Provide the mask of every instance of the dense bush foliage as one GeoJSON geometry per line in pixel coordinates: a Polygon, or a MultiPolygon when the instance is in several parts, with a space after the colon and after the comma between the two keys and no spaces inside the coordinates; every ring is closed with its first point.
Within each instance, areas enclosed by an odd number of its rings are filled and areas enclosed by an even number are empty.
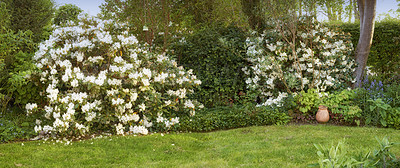
{"type": "Polygon", "coordinates": [[[10,24],[10,19],[11,17],[10,12],[6,7],[6,3],[2,2],[0,2],[0,33],[5,33],[5,31],[9,29],[11,22],[10,24]]]}
{"type": "Polygon", "coordinates": [[[24,32],[19,30],[16,34],[12,30],[8,30],[5,34],[0,34],[0,100],[1,102],[0,107],[0,111],[4,111],[6,107],[11,105],[18,106],[25,105],[29,100],[33,100],[38,97],[38,93],[36,89],[33,84],[25,78],[31,74],[31,72],[36,68],[32,62],[32,55],[36,48],[36,45],[31,38],[32,32],[28,30],[24,32]]]}
{"type": "Polygon", "coordinates": [[[189,131],[198,132],[219,130],[236,128],[252,126],[277,125],[284,125],[290,121],[290,117],[285,113],[280,112],[276,109],[268,107],[256,107],[252,106],[223,106],[210,109],[206,109],[198,111],[197,115],[189,120],[187,119],[182,121],[180,124],[179,130],[184,131],[189,131]]]}
{"type": "Polygon", "coordinates": [[[83,18],[77,23],[72,23],[66,27],[56,27],[50,39],[40,44],[39,48],[34,57],[34,61],[40,72],[31,75],[31,79],[41,90],[43,101],[28,103],[26,106],[27,114],[38,119],[34,131],[61,136],[74,136],[85,135],[99,131],[110,131],[117,134],[136,133],[147,134],[149,130],[165,130],[178,123],[181,116],[194,116],[195,110],[202,106],[197,101],[188,99],[187,95],[193,93],[194,87],[200,85],[201,81],[197,80],[192,70],[186,71],[182,67],[178,67],[176,62],[163,55],[148,52],[145,47],[140,47],[135,37],[129,35],[127,25],[114,22],[110,20],[101,20],[94,18],[83,18]]]}
{"type": "Polygon", "coordinates": [[[66,4],[62,6],[61,6],[55,11],[55,15],[53,21],[55,25],[61,25],[65,24],[69,21],[77,21],[78,17],[78,15],[84,11],[75,5],[71,4],[66,4]]]}
{"type": "Polygon", "coordinates": [[[302,91],[306,91],[309,89],[314,89],[318,92],[330,91],[347,88],[354,82],[352,77],[355,65],[354,60],[351,56],[353,51],[353,47],[349,36],[341,32],[331,30],[318,24],[310,24],[299,22],[295,32],[284,29],[281,31],[277,29],[269,30],[257,37],[252,37],[247,39],[247,52],[248,60],[252,63],[251,68],[244,68],[243,70],[248,76],[246,82],[251,90],[257,92],[262,100],[261,105],[267,106],[274,105],[280,105],[283,99],[290,94],[296,95],[302,91]]]}
{"type": "Polygon", "coordinates": [[[25,31],[29,30],[33,32],[32,37],[33,41],[37,43],[47,38],[48,34],[46,33],[48,32],[47,28],[51,25],[51,21],[53,17],[54,9],[54,1],[50,0],[2,0],[6,5],[6,7],[9,11],[11,16],[10,19],[10,27],[14,32],[18,32],[20,30],[25,31]]]}
{"type": "MultiPolygon", "coordinates": [[[[400,45],[400,20],[391,20],[389,21],[384,21],[375,23],[374,35],[371,47],[371,51],[368,57],[367,65],[370,66],[372,71],[378,75],[380,79],[385,83],[391,82],[394,80],[400,80],[400,70],[399,72],[400,64],[400,50],[398,49],[400,45]]],[[[331,27],[336,27],[342,29],[343,31],[351,34],[351,40],[356,47],[359,37],[359,23],[344,23],[342,24],[331,25],[331,27]]]]}
{"type": "Polygon", "coordinates": [[[173,53],[177,56],[178,64],[182,65],[187,68],[193,69],[194,72],[202,82],[201,89],[196,90],[196,94],[194,97],[208,107],[211,107],[230,104],[234,102],[237,95],[241,92],[245,92],[244,73],[240,70],[247,66],[247,61],[244,59],[245,55],[244,41],[245,43],[245,33],[237,27],[229,26],[231,27],[207,27],[186,36],[172,46],[173,53]]]}

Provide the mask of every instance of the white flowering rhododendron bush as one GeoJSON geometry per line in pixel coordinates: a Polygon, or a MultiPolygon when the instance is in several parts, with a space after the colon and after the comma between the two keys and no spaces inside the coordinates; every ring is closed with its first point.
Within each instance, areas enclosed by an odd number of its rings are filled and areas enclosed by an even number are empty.
{"type": "Polygon", "coordinates": [[[65,27],[56,27],[49,39],[41,44],[34,57],[35,64],[41,71],[31,76],[31,80],[37,83],[38,87],[42,89],[41,95],[44,101],[38,102],[32,102],[26,105],[27,114],[37,118],[34,131],[59,136],[79,136],[102,132],[109,132],[119,134],[147,134],[153,130],[166,130],[179,124],[179,116],[191,116],[195,114],[195,110],[203,106],[196,101],[188,99],[188,95],[193,93],[193,88],[201,84],[191,70],[187,71],[177,66],[176,62],[163,55],[155,54],[140,46],[136,38],[128,33],[129,29],[126,25],[107,20],[102,20],[94,18],[81,18],[78,23],[70,23],[65,27]]]}
{"type": "Polygon", "coordinates": [[[245,82],[250,89],[257,92],[262,100],[261,105],[267,106],[272,105],[281,105],[282,100],[290,94],[295,95],[303,90],[314,89],[321,93],[349,87],[354,81],[352,76],[356,65],[352,56],[353,48],[349,35],[336,31],[330,30],[316,23],[309,25],[301,25],[300,22],[295,31],[280,29],[273,29],[265,32],[258,37],[248,38],[246,41],[248,48],[247,52],[248,60],[251,64],[250,68],[242,68],[248,77],[245,82]]]}

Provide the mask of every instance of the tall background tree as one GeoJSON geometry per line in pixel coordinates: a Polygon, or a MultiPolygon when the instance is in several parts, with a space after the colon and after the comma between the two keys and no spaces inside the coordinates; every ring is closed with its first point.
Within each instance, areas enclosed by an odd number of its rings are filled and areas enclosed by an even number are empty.
{"type": "Polygon", "coordinates": [[[398,2],[399,2],[397,11],[400,12],[400,0],[395,0],[398,2]]]}
{"type": "Polygon", "coordinates": [[[59,25],[61,25],[67,23],[67,21],[75,21],[78,19],[78,15],[82,12],[84,11],[77,6],[72,4],[66,4],[64,5],[59,7],[55,12],[54,21],[53,19],[54,24],[59,25]]]}
{"type": "Polygon", "coordinates": [[[7,29],[9,29],[11,23],[10,21],[10,17],[11,19],[9,8],[8,10],[6,6],[7,4],[5,3],[0,1],[0,33],[5,33],[7,29]]]}
{"type": "Polygon", "coordinates": [[[28,83],[25,77],[31,73],[34,69],[34,65],[32,62],[32,57],[37,47],[37,43],[49,37],[51,26],[51,22],[54,11],[54,2],[51,0],[0,0],[0,111],[4,110],[10,107],[20,106],[33,97],[37,96],[39,94],[35,90],[36,88],[33,83],[28,83]]]}
{"type": "Polygon", "coordinates": [[[233,0],[229,1],[223,0],[124,0],[105,0],[105,3],[101,5],[102,17],[109,19],[115,19],[130,24],[132,28],[131,33],[135,34],[141,42],[145,42],[150,45],[157,43],[156,38],[161,39],[158,43],[162,44],[162,49],[165,50],[168,46],[171,39],[178,32],[182,33],[192,31],[199,28],[216,23],[221,23],[225,25],[235,24],[241,27],[246,27],[245,16],[241,9],[241,0],[233,0]]]}
{"type": "Polygon", "coordinates": [[[6,6],[10,11],[11,17],[10,19],[11,23],[10,27],[14,32],[18,32],[19,30],[24,31],[28,30],[32,31],[34,36],[33,38],[35,42],[39,42],[39,41],[43,40],[42,34],[46,31],[46,27],[50,26],[54,11],[55,11],[54,6],[54,2],[51,0],[4,0],[6,6]]]}
{"type": "Polygon", "coordinates": [[[262,31],[265,27],[265,19],[262,14],[263,13],[262,8],[262,1],[260,0],[242,0],[242,9],[248,18],[248,22],[251,28],[255,30],[259,30],[262,31]]]}
{"type": "Polygon", "coordinates": [[[358,6],[360,14],[360,36],[359,41],[357,45],[356,52],[356,62],[358,63],[358,67],[356,69],[355,74],[356,80],[355,87],[360,87],[362,83],[362,80],[364,75],[367,62],[372,42],[372,40],[374,32],[375,21],[376,9],[376,0],[358,0],[358,6]]]}

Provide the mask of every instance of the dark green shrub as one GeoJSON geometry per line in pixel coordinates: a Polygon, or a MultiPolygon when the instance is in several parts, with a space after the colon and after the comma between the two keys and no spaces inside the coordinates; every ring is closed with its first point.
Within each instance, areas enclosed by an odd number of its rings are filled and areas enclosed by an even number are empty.
{"type": "MultiPolygon", "coordinates": [[[[400,49],[399,51],[400,43],[400,20],[391,20],[389,21],[376,22],[375,25],[374,35],[373,39],[370,53],[368,59],[367,66],[370,66],[372,71],[378,74],[379,78],[385,83],[391,82],[394,80],[400,80],[400,49]]],[[[341,24],[331,25],[330,26],[339,28],[346,32],[350,33],[352,37],[351,38],[353,45],[357,46],[359,38],[359,23],[345,23],[341,24]]]]}
{"type": "Polygon", "coordinates": [[[235,101],[235,97],[241,92],[245,91],[244,73],[241,69],[248,65],[247,64],[245,59],[245,42],[246,38],[244,32],[238,28],[232,26],[226,27],[217,26],[213,27],[207,27],[191,34],[187,35],[178,42],[174,43],[171,48],[177,57],[178,64],[183,66],[188,69],[193,69],[193,71],[202,82],[201,88],[195,91],[196,93],[196,99],[203,103],[207,107],[211,107],[230,104],[235,101]]]}
{"type": "Polygon", "coordinates": [[[4,58],[4,62],[0,62],[0,111],[4,110],[7,106],[12,104],[17,105],[23,105],[35,98],[39,96],[37,89],[33,83],[28,81],[27,79],[35,68],[34,64],[32,62],[32,56],[35,49],[37,45],[31,40],[32,32],[28,30],[29,31],[24,32],[20,31],[15,34],[11,31],[5,34],[0,34],[0,58],[4,58]]]}
{"type": "Polygon", "coordinates": [[[23,139],[28,139],[38,134],[36,133],[35,133],[33,128],[35,121],[29,120],[27,116],[24,114],[20,114],[19,111],[23,111],[21,109],[14,107],[13,107],[5,114],[0,113],[0,143],[18,140],[23,139]]]}
{"type": "MultiPolygon", "coordinates": [[[[9,9],[7,9],[6,4],[7,3],[1,2],[0,3],[0,33],[5,33],[6,30],[9,29],[11,23],[10,22],[10,17],[11,17],[9,9]]],[[[0,59],[1,61],[1,57],[0,59]]]]}
{"type": "Polygon", "coordinates": [[[25,31],[29,30],[33,32],[32,37],[33,41],[37,43],[46,38],[46,27],[50,26],[54,11],[54,1],[50,0],[2,0],[6,3],[6,7],[10,12],[11,18],[10,16],[11,22],[10,27],[13,31],[17,32],[21,30],[21,31],[25,31]]]}
{"type": "Polygon", "coordinates": [[[180,127],[179,129],[182,131],[193,131],[195,132],[210,131],[228,129],[244,127],[252,126],[273,125],[282,125],[287,123],[291,120],[286,113],[281,112],[276,109],[264,107],[244,106],[234,106],[230,107],[227,106],[223,107],[219,107],[198,111],[196,115],[190,119],[181,120],[180,127]]]}

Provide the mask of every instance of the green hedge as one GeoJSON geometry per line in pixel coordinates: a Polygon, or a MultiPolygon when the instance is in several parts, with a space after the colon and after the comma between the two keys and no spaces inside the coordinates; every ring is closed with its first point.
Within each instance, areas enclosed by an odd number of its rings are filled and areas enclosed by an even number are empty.
{"type": "Polygon", "coordinates": [[[234,106],[232,107],[226,106],[224,107],[220,107],[198,111],[195,116],[190,119],[185,119],[181,121],[179,129],[182,131],[188,131],[199,132],[219,130],[229,129],[236,128],[252,126],[273,125],[282,125],[287,123],[290,121],[290,117],[285,113],[283,113],[275,109],[267,107],[242,106],[234,106]]]}
{"type": "Polygon", "coordinates": [[[238,28],[231,26],[228,27],[218,26],[207,27],[186,36],[170,46],[172,50],[177,57],[178,64],[188,69],[193,69],[194,73],[202,82],[201,88],[195,90],[196,94],[195,98],[201,102],[207,107],[212,107],[234,103],[235,97],[241,91],[245,90],[244,74],[241,69],[247,65],[245,58],[245,44],[246,36],[244,32],[238,28]]]}
{"type": "MultiPolygon", "coordinates": [[[[370,53],[367,64],[369,66],[372,68],[373,72],[377,73],[381,79],[386,82],[391,82],[400,79],[400,20],[394,20],[392,21],[375,22],[375,26],[374,35],[370,53]]],[[[329,26],[331,26],[339,28],[346,32],[350,33],[352,36],[352,42],[355,48],[357,46],[359,38],[359,23],[343,23],[341,24],[333,24],[329,26]]]]}

